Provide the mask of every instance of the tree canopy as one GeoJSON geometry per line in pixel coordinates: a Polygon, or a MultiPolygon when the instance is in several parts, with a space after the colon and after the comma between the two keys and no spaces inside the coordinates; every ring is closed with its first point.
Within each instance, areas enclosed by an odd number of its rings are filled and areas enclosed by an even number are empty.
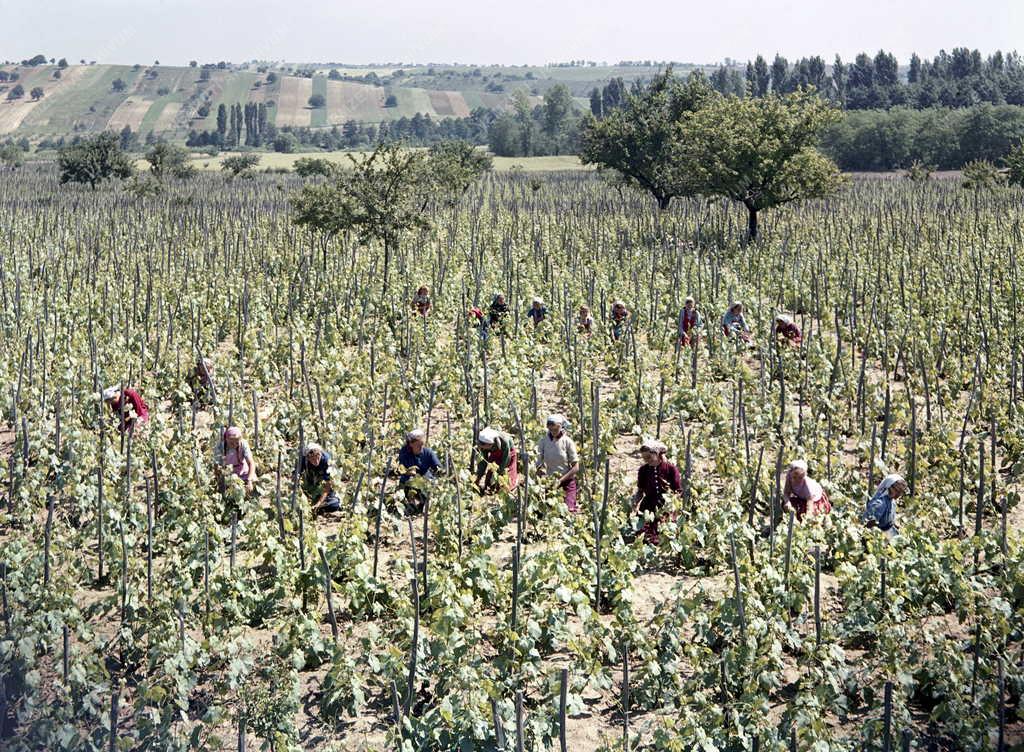
{"type": "Polygon", "coordinates": [[[58,156],[58,163],[61,183],[87,183],[94,189],[100,182],[113,177],[126,178],[133,174],[133,168],[131,162],[121,149],[119,136],[112,132],[105,132],[92,137],[83,139],[79,142],[61,149],[58,156]]]}
{"type": "Polygon", "coordinates": [[[183,178],[191,177],[195,173],[195,168],[189,164],[189,152],[182,147],[163,141],[159,141],[144,155],[150,166],[150,170],[156,179],[162,180],[168,177],[183,178]]]}
{"type": "Polygon", "coordinates": [[[827,195],[841,184],[842,177],[837,166],[814,147],[824,128],[842,117],[838,111],[811,91],[802,90],[783,96],[771,95],[761,98],[711,97],[701,107],[685,116],[680,136],[685,144],[687,172],[696,178],[700,194],[722,196],[743,204],[748,212],[748,237],[753,240],[758,234],[758,212],[784,203],[827,195]]]}
{"type": "Polygon", "coordinates": [[[389,284],[390,263],[401,239],[408,232],[430,228],[427,209],[441,190],[463,191],[471,173],[481,174],[483,162],[467,158],[462,147],[453,147],[427,152],[410,150],[392,142],[378,146],[372,153],[359,157],[349,154],[350,168],[332,170],[333,180],[324,183],[305,185],[291,200],[295,223],[320,233],[326,258],[326,243],[340,232],[355,232],[362,242],[379,241],[384,249],[382,289],[386,295],[389,284]]]}
{"type": "Polygon", "coordinates": [[[667,209],[673,197],[695,195],[699,187],[689,172],[683,168],[683,145],[681,141],[681,122],[684,114],[696,110],[712,96],[713,92],[702,77],[691,77],[685,82],[675,78],[670,69],[655,77],[648,85],[629,95],[624,106],[606,111],[602,120],[589,116],[581,136],[581,158],[584,164],[593,164],[616,170],[629,183],[648,191],[657,201],[660,209],[667,209]]]}

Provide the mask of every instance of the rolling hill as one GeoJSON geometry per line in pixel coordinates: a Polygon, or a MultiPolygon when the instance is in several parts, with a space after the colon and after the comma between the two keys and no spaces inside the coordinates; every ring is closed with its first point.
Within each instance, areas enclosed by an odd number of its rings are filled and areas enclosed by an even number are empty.
{"type": "Polygon", "coordinates": [[[266,103],[269,121],[277,126],[331,127],[351,120],[373,123],[424,114],[436,119],[467,116],[474,107],[508,108],[512,91],[450,90],[401,85],[380,86],[351,80],[333,80],[322,74],[311,78],[276,72],[272,77],[254,70],[160,66],[78,65],[61,68],[50,64],[32,67],[6,65],[0,71],[19,76],[16,81],[0,82],[0,136],[38,139],[128,127],[142,135],[151,133],[170,139],[183,139],[190,130],[215,129],[218,105],[252,102],[266,103]],[[314,109],[307,103],[314,92],[324,95],[326,106],[314,109]],[[8,98],[19,83],[25,91],[21,98],[8,98]],[[35,102],[29,94],[36,87],[42,88],[43,96],[35,102]],[[389,94],[395,98],[387,107],[389,94]]]}

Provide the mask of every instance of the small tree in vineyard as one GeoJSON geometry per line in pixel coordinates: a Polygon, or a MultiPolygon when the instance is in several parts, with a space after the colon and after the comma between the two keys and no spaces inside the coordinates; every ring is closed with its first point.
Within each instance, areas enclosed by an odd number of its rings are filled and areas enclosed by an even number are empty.
{"type": "Polygon", "coordinates": [[[88,183],[93,190],[101,182],[112,177],[127,178],[133,174],[133,168],[130,160],[120,148],[118,134],[111,132],[104,132],[93,137],[84,139],[77,144],[62,148],[57,156],[61,183],[88,183]]]}

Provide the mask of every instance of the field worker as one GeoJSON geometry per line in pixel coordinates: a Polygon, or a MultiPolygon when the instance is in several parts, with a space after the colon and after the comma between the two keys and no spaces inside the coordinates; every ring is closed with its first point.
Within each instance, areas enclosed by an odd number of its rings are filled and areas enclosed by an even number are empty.
{"type": "Polygon", "coordinates": [[[146,422],[149,417],[148,408],[141,396],[135,389],[129,388],[122,389],[118,386],[110,386],[101,393],[101,400],[106,403],[111,410],[119,416],[119,430],[123,432],[132,433],[138,425],[146,422]]]}
{"type": "Polygon", "coordinates": [[[698,343],[699,337],[699,331],[702,325],[702,318],[699,312],[696,308],[694,297],[687,297],[684,302],[684,306],[680,312],[678,322],[678,334],[679,340],[682,346],[690,345],[695,347],[698,343]]]}
{"type": "Polygon", "coordinates": [[[585,305],[581,305],[579,308],[578,316],[576,324],[577,326],[577,331],[581,334],[588,336],[592,333],[593,325],[593,319],[589,307],[585,305]]]}
{"type": "Polygon", "coordinates": [[[548,417],[546,421],[547,430],[538,443],[537,450],[537,471],[542,476],[548,476],[556,479],[556,485],[563,490],[565,504],[568,510],[574,514],[578,511],[577,504],[577,476],[579,469],[579,459],[576,445],[566,431],[568,422],[564,415],[555,414],[548,417]]]}
{"type": "Polygon", "coordinates": [[[624,302],[620,300],[613,301],[610,313],[612,339],[617,341],[621,339],[624,329],[630,318],[630,313],[624,302]]]}
{"type": "Polygon", "coordinates": [[[744,307],[741,301],[735,301],[727,310],[723,316],[721,322],[723,333],[726,337],[736,336],[741,340],[745,342],[751,342],[750,328],[745,319],[744,314],[744,307]]]}
{"type": "Polygon", "coordinates": [[[417,428],[408,432],[405,437],[405,443],[399,452],[397,460],[400,474],[400,487],[404,490],[407,502],[411,511],[420,512],[429,495],[430,483],[435,479],[441,467],[438,457],[433,450],[425,446],[426,435],[424,430],[417,428]]]}
{"type": "Polygon", "coordinates": [[[807,463],[803,460],[794,460],[787,469],[783,494],[783,509],[795,511],[797,519],[802,519],[806,514],[817,515],[827,514],[832,510],[827,494],[818,482],[809,477],[807,463]]]}
{"type": "Polygon", "coordinates": [[[536,327],[545,320],[547,315],[547,310],[542,299],[538,297],[534,297],[531,303],[531,307],[527,314],[527,315],[533,322],[536,327]]]}
{"type": "Polygon", "coordinates": [[[799,346],[802,341],[802,334],[800,328],[788,314],[780,313],[775,316],[773,331],[776,337],[782,337],[794,346],[799,346]]]}
{"type": "Polygon", "coordinates": [[[212,402],[215,391],[213,379],[214,367],[211,359],[200,357],[197,362],[189,378],[189,384],[193,393],[193,400],[200,405],[212,402]]]}
{"type": "Polygon", "coordinates": [[[427,286],[420,286],[417,291],[412,300],[412,308],[421,316],[426,318],[432,306],[429,290],[427,286]]]}
{"type": "Polygon", "coordinates": [[[488,322],[489,326],[502,326],[509,313],[509,307],[505,300],[504,293],[497,293],[494,297],[488,309],[488,322]]]}
{"type": "Polygon", "coordinates": [[[902,476],[897,474],[889,474],[881,481],[874,494],[868,502],[862,521],[869,527],[876,527],[891,538],[895,537],[899,534],[895,522],[895,501],[905,495],[908,489],[908,484],[902,476]]]}
{"type": "Polygon", "coordinates": [[[240,478],[245,484],[247,493],[252,493],[257,476],[256,465],[250,447],[242,437],[242,430],[236,426],[230,426],[223,432],[222,441],[218,450],[218,463],[222,472],[221,483],[223,489],[224,475],[230,473],[240,478]]]}
{"type": "Polygon", "coordinates": [[[331,455],[327,452],[317,443],[311,442],[304,447],[300,470],[301,487],[305,496],[310,500],[314,514],[340,511],[341,507],[340,500],[335,492],[329,473],[329,467],[331,455]]]}
{"type": "Polygon", "coordinates": [[[646,439],[639,450],[644,464],[639,468],[637,476],[637,491],[633,498],[634,510],[639,513],[651,513],[655,518],[650,521],[645,521],[643,531],[646,544],[657,545],[659,541],[658,526],[658,514],[666,502],[665,494],[669,492],[679,494],[682,488],[681,476],[677,467],[665,458],[667,448],[662,442],[652,439],[646,439]]]}
{"type": "Polygon", "coordinates": [[[492,493],[498,489],[500,476],[507,475],[508,491],[512,492],[518,484],[518,456],[512,437],[489,427],[481,430],[477,438],[478,449],[482,456],[476,470],[476,483],[482,493],[492,493]],[[488,467],[492,464],[497,468],[492,470],[488,467]]]}

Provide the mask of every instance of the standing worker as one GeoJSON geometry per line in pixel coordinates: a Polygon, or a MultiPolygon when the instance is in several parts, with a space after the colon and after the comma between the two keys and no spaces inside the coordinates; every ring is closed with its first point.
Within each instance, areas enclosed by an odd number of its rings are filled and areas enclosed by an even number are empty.
{"type": "Polygon", "coordinates": [[[574,514],[578,511],[577,504],[577,476],[580,466],[577,448],[574,441],[566,432],[568,422],[564,415],[556,414],[548,417],[546,421],[547,432],[541,437],[537,447],[537,470],[540,475],[556,478],[556,485],[563,491],[565,504],[568,510],[574,514]]]}
{"type": "Polygon", "coordinates": [[[666,493],[680,494],[682,489],[681,475],[677,467],[665,458],[667,447],[662,442],[652,439],[646,439],[640,449],[644,464],[639,468],[637,476],[637,491],[633,498],[634,511],[645,514],[650,513],[655,518],[644,523],[643,532],[646,543],[656,546],[659,541],[658,525],[660,511],[666,503],[666,493]]]}
{"type": "Polygon", "coordinates": [[[482,457],[477,466],[476,473],[476,482],[481,493],[492,493],[499,490],[501,477],[507,477],[507,489],[510,494],[518,484],[518,455],[512,437],[489,427],[481,430],[477,438],[477,445],[482,457]]]}

